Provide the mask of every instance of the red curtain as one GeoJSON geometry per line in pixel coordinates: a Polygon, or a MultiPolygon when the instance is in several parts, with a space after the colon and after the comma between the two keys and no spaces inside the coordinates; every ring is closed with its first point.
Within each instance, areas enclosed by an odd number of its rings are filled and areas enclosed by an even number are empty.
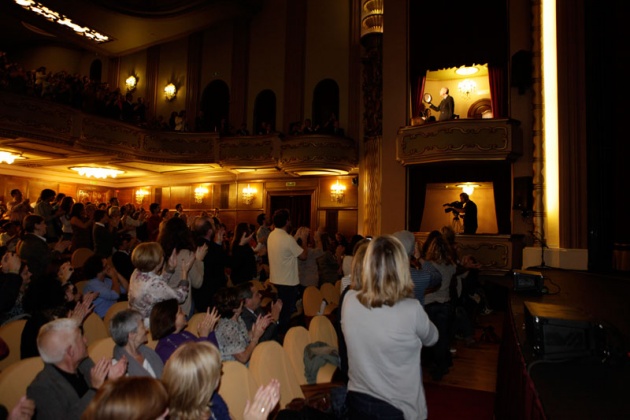
{"type": "Polygon", "coordinates": [[[426,76],[419,76],[416,81],[415,86],[416,87],[414,97],[413,99],[412,118],[420,116],[421,111],[425,110],[422,101],[426,79],[426,76]]]}
{"type": "Polygon", "coordinates": [[[491,94],[491,104],[494,118],[507,118],[507,90],[505,86],[505,69],[502,67],[497,67],[489,65],[488,70],[489,82],[491,94]]]}

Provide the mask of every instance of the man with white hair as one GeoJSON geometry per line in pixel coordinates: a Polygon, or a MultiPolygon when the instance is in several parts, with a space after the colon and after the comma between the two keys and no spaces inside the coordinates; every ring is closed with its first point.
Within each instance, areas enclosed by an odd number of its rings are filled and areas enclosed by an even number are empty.
{"type": "Polygon", "coordinates": [[[27,397],[35,401],[36,411],[35,419],[79,419],[81,415],[106,379],[116,379],[125,374],[127,366],[127,360],[123,357],[116,365],[112,365],[112,360],[103,358],[95,364],[88,356],[86,340],[79,328],[79,323],[74,318],[61,318],[50,322],[41,327],[37,340],[37,346],[41,357],[44,362],[44,368],[35,378],[27,389],[27,397]]]}

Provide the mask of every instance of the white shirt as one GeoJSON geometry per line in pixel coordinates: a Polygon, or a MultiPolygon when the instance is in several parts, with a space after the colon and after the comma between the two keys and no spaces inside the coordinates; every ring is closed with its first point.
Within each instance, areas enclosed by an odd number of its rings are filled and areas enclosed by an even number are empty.
{"type": "Polygon", "coordinates": [[[294,238],[281,228],[275,228],[269,235],[267,243],[270,272],[270,281],[274,284],[278,285],[295,286],[299,284],[298,262],[297,257],[303,253],[303,248],[298,244],[294,238]]]}

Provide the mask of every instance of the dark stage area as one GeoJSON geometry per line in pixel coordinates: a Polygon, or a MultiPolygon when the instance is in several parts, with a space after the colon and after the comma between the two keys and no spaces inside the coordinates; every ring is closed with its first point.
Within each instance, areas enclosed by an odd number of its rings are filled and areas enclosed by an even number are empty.
{"type": "Polygon", "coordinates": [[[630,399],[626,396],[630,378],[630,306],[627,301],[630,294],[630,272],[608,275],[594,273],[553,269],[538,270],[544,277],[544,293],[513,291],[513,276],[487,278],[487,283],[496,286],[503,285],[508,291],[508,308],[499,358],[495,413],[497,419],[518,418],[626,418],[630,410],[630,399]]]}

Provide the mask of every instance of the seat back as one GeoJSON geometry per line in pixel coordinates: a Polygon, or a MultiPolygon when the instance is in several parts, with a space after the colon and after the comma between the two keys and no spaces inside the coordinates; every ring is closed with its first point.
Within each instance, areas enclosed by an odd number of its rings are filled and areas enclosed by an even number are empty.
{"type": "Polygon", "coordinates": [[[255,381],[262,386],[266,385],[274,378],[280,382],[280,407],[283,408],[295,398],[304,398],[298,379],[286,353],[280,344],[274,341],[267,341],[258,344],[255,348],[251,356],[249,369],[255,381]]]}
{"type": "Polygon", "coordinates": [[[304,290],[303,297],[303,303],[304,315],[308,317],[312,317],[316,315],[320,311],[321,305],[323,299],[322,295],[320,291],[317,287],[313,286],[309,286],[304,290]]]}
{"type": "Polygon", "coordinates": [[[331,321],[325,316],[320,315],[314,317],[311,321],[309,327],[309,333],[311,342],[321,341],[333,347],[338,348],[338,339],[337,334],[333,325],[331,321]]]}
{"type": "Polygon", "coordinates": [[[192,333],[193,334],[198,335],[198,326],[201,321],[205,318],[206,314],[206,312],[200,312],[202,313],[197,313],[192,316],[188,321],[188,326],[187,324],[186,330],[192,333]]]}
{"type": "Polygon", "coordinates": [[[105,337],[95,342],[88,347],[88,353],[90,358],[96,363],[103,358],[110,359],[113,357],[113,352],[115,345],[115,343],[111,337],[105,337]]]}
{"type": "Polygon", "coordinates": [[[245,406],[248,400],[252,402],[258,388],[257,384],[248,368],[243,364],[237,361],[224,361],[222,368],[223,373],[218,391],[221,396],[225,401],[229,409],[231,418],[235,420],[242,420],[245,406]]]}
{"type": "Polygon", "coordinates": [[[284,337],[283,346],[292,365],[297,378],[300,385],[304,385],[308,383],[305,375],[304,352],[305,347],[310,343],[310,336],[308,330],[301,326],[296,326],[289,329],[284,337]]]}
{"type": "Polygon", "coordinates": [[[93,312],[85,319],[83,323],[83,327],[84,335],[87,340],[88,346],[93,343],[103,338],[109,337],[108,330],[102,320],[97,314],[93,312]]]}
{"type": "Polygon", "coordinates": [[[107,335],[111,336],[110,327],[110,322],[114,315],[120,312],[129,308],[128,302],[124,301],[122,302],[117,302],[112,305],[108,310],[103,318],[103,322],[107,331],[107,335]]]}
{"type": "Polygon", "coordinates": [[[83,294],[83,291],[85,287],[89,282],[89,280],[80,280],[82,281],[78,281],[75,285],[77,289],[78,293],[83,294]]]}
{"type": "Polygon", "coordinates": [[[91,256],[95,254],[91,249],[87,248],[77,248],[73,253],[71,257],[71,264],[74,269],[83,267],[85,261],[91,256]]]}
{"type": "Polygon", "coordinates": [[[32,357],[17,361],[8,366],[0,372],[0,404],[10,410],[14,407],[22,396],[26,394],[26,390],[35,377],[44,367],[44,363],[40,357],[32,357]]]}
{"type": "Polygon", "coordinates": [[[20,360],[21,344],[21,338],[22,332],[26,323],[26,319],[19,319],[7,323],[0,327],[0,338],[5,341],[9,349],[9,353],[6,358],[0,361],[0,371],[12,364],[20,360]]]}
{"type": "Polygon", "coordinates": [[[331,283],[325,283],[321,285],[320,290],[322,297],[330,304],[339,305],[340,295],[335,285],[331,283]]]}

